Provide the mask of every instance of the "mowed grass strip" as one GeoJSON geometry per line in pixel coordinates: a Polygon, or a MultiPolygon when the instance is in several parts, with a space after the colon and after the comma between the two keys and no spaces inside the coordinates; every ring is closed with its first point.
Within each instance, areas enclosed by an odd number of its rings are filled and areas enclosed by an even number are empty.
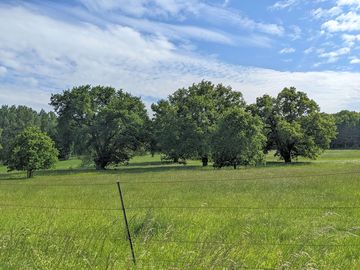
{"type": "Polygon", "coordinates": [[[128,166],[114,168],[101,172],[86,168],[80,168],[80,160],[61,161],[54,170],[37,172],[35,179],[25,180],[23,172],[6,173],[3,167],[0,176],[0,269],[233,269],[249,268],[290,269],[359,269],[360,263],[360,151],[328,151],[317,161],[302,160],[290,165],[285,165],[270,156],[266,167],[215,170],[211,167],[203,169],[198,161],[190,161],[187,166],[161,163],[159,156],[136,157],[128,166]],[[131,231],[138,261],[137,266],[132,265],[130,252],[124,228],[116,182],[121,181],[131,231]]]}

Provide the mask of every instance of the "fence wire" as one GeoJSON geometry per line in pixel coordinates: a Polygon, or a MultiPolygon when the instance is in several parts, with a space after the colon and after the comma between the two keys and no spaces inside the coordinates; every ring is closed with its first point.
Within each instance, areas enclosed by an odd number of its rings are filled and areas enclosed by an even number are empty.
{"type": "MultiPolygon", "coordinates": [[[[268,211],[279,210],[330,210],[334,209],[339,210],[343,210],[360,209],[360,205],[347,205],[309,206],[259,206],[255,207],[251,206],[193,206],[189,205],[175,206],[131,205],[125,210],[184,210],[188,211],[199,210],[229,210],[233,211],[252,210],[264,210],[268,211]]],[[[251,242],[239,241],[235,242],[190,240],[182,239],[155,239],[151,238],[146,240],[136,239],[136,244],[155,243],[183,245],[186,244],[199,245],[234,246],[240,247],[253,246],[261,246],[268,247],[273,246],[296,247],[324,247],[329,248],[338,247],[360,247],[360,244],[325,243],[327,244],[315,243],[265,242],[251,242]]],[[[252,177],[247,178],[219,179],[176,180],[156,181],[122,181],[121,184],[161,184],[184,183],[221,182],[232,182],[251,181],[275,179],[293,179],[317,177],[324,177],[344,175],[358,175],[360,171],[353,171],[349,172],[344,172],[317,174],[311,174],[296,176],[292,175],[284,176],[252,177]]],[[[86,241],[122,241],[127,240],[123,237],[110,237],[105,235],[101,237],[97,237],[93,235],[65,234],[50,232],[19,231],[12,230],[7,231],[0,230],[0,237],[5,237],[15,235],[34,236],[47,238],[56,237],[71,239],[78,239],[86,241]]],[[[9,204],[0,204],[0,208],[48,210],[81,211],[121,211],[121,207],[73,207],[55,206],[33,205],[9,204]]],[[[96,186],[115,186],[116,182],[111,183],[93,183],[59,184],[30,184],[8,183],[0,184],[0,187],[5,186],[38,187],[73,187],[96,186]]],[[[174,264],[178,264],[178,261],[174,261],[162,259],[156,259],[156,261],[174,264]]],[[[241,267],[237,269],[275,269],[273,268],[263,268],[241,267]]]]}

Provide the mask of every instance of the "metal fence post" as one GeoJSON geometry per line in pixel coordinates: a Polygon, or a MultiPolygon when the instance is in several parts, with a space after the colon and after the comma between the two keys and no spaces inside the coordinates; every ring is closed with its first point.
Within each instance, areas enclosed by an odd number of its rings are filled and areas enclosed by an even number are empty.
{"type": "Polygon", "coordinates": [[[122,194],[120,183],[121,182],[117,181],[117,185],[119,193],[122,209],[125,226],[126,228],[127,236],[129,243],[130,246],[133,263],[136,264],[136,259],[135,257],[133,245],[129,228],[127,219],[125,207],[122,194]]]}

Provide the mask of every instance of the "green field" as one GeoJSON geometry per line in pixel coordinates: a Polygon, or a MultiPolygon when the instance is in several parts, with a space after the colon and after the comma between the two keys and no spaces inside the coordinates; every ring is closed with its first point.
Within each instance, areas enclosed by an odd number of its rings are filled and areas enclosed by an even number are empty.
{"type": "Polygon", "coordinates": [[[300,160],[290,165],[286,165],[269,156],[267,166],[234,170],[230,168],[218,170],[201,167],[199,161],[191,161],[186,165],[161,164],[159,156],[136,157],[128,165],[101,172],[88,168],[80,168],[81,162],[75,159],[58,163],[56,169],[38,172],[32,180],[24,179],[25,173],[21,172],[6,173],[6,168],[0,168],[0,269],[264,269],[360,269],[360,151],[346,150],[340,151],[327,151],[318,161],[300,160]],[[124,227],[118,192],[115,184],[116,180],[121,180],[130,227],[134,242],[137,265],[133,267],[124,227]]]}

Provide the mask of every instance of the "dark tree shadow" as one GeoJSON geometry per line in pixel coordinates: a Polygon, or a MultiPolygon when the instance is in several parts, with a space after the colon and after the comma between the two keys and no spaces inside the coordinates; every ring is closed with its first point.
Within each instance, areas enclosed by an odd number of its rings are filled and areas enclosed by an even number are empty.
{"type": "Polygon", "coordinates": [[[311,161],[294,161],[290,163],[286,163],[283,161],[268,161],[270,162],[266,162],[266,164],[257,166],[260,167],[277,167],[297,166],[301,166],[308,165],[312,163],[311,161]]]}
{"type": "MultiPolygon", "coordinates": [[[[200,165],[186,165],[157,161],[148,161],[150,162],[131,163],[128,165],[123,165],[109,168],[105,170],[97,170],[93,168],[60,169],[44,170],[35,171],[34,177],[39,176],[69,175],[88,173],[105,174],[120,174],[118,173],[132,174],[153,173],[175,171],[202,170],[206,170],[211,171],[215,169],[210,165],[204,168],[200,165]]],[[[306,165],[311,164],[311,161],[301,162],[295,161],[291,163],[287,163],[280,161],[270,161],[265,164],[250,168],[283,167],[303,166],[306,165]]],[[[0,181],[23,180],[28,180],[25,172],[13,171],[15,172],[0,173],[0,181]]],[[[229,167],[220,169],[220,170],[224,170],[233,169],[229,167]]]]}

